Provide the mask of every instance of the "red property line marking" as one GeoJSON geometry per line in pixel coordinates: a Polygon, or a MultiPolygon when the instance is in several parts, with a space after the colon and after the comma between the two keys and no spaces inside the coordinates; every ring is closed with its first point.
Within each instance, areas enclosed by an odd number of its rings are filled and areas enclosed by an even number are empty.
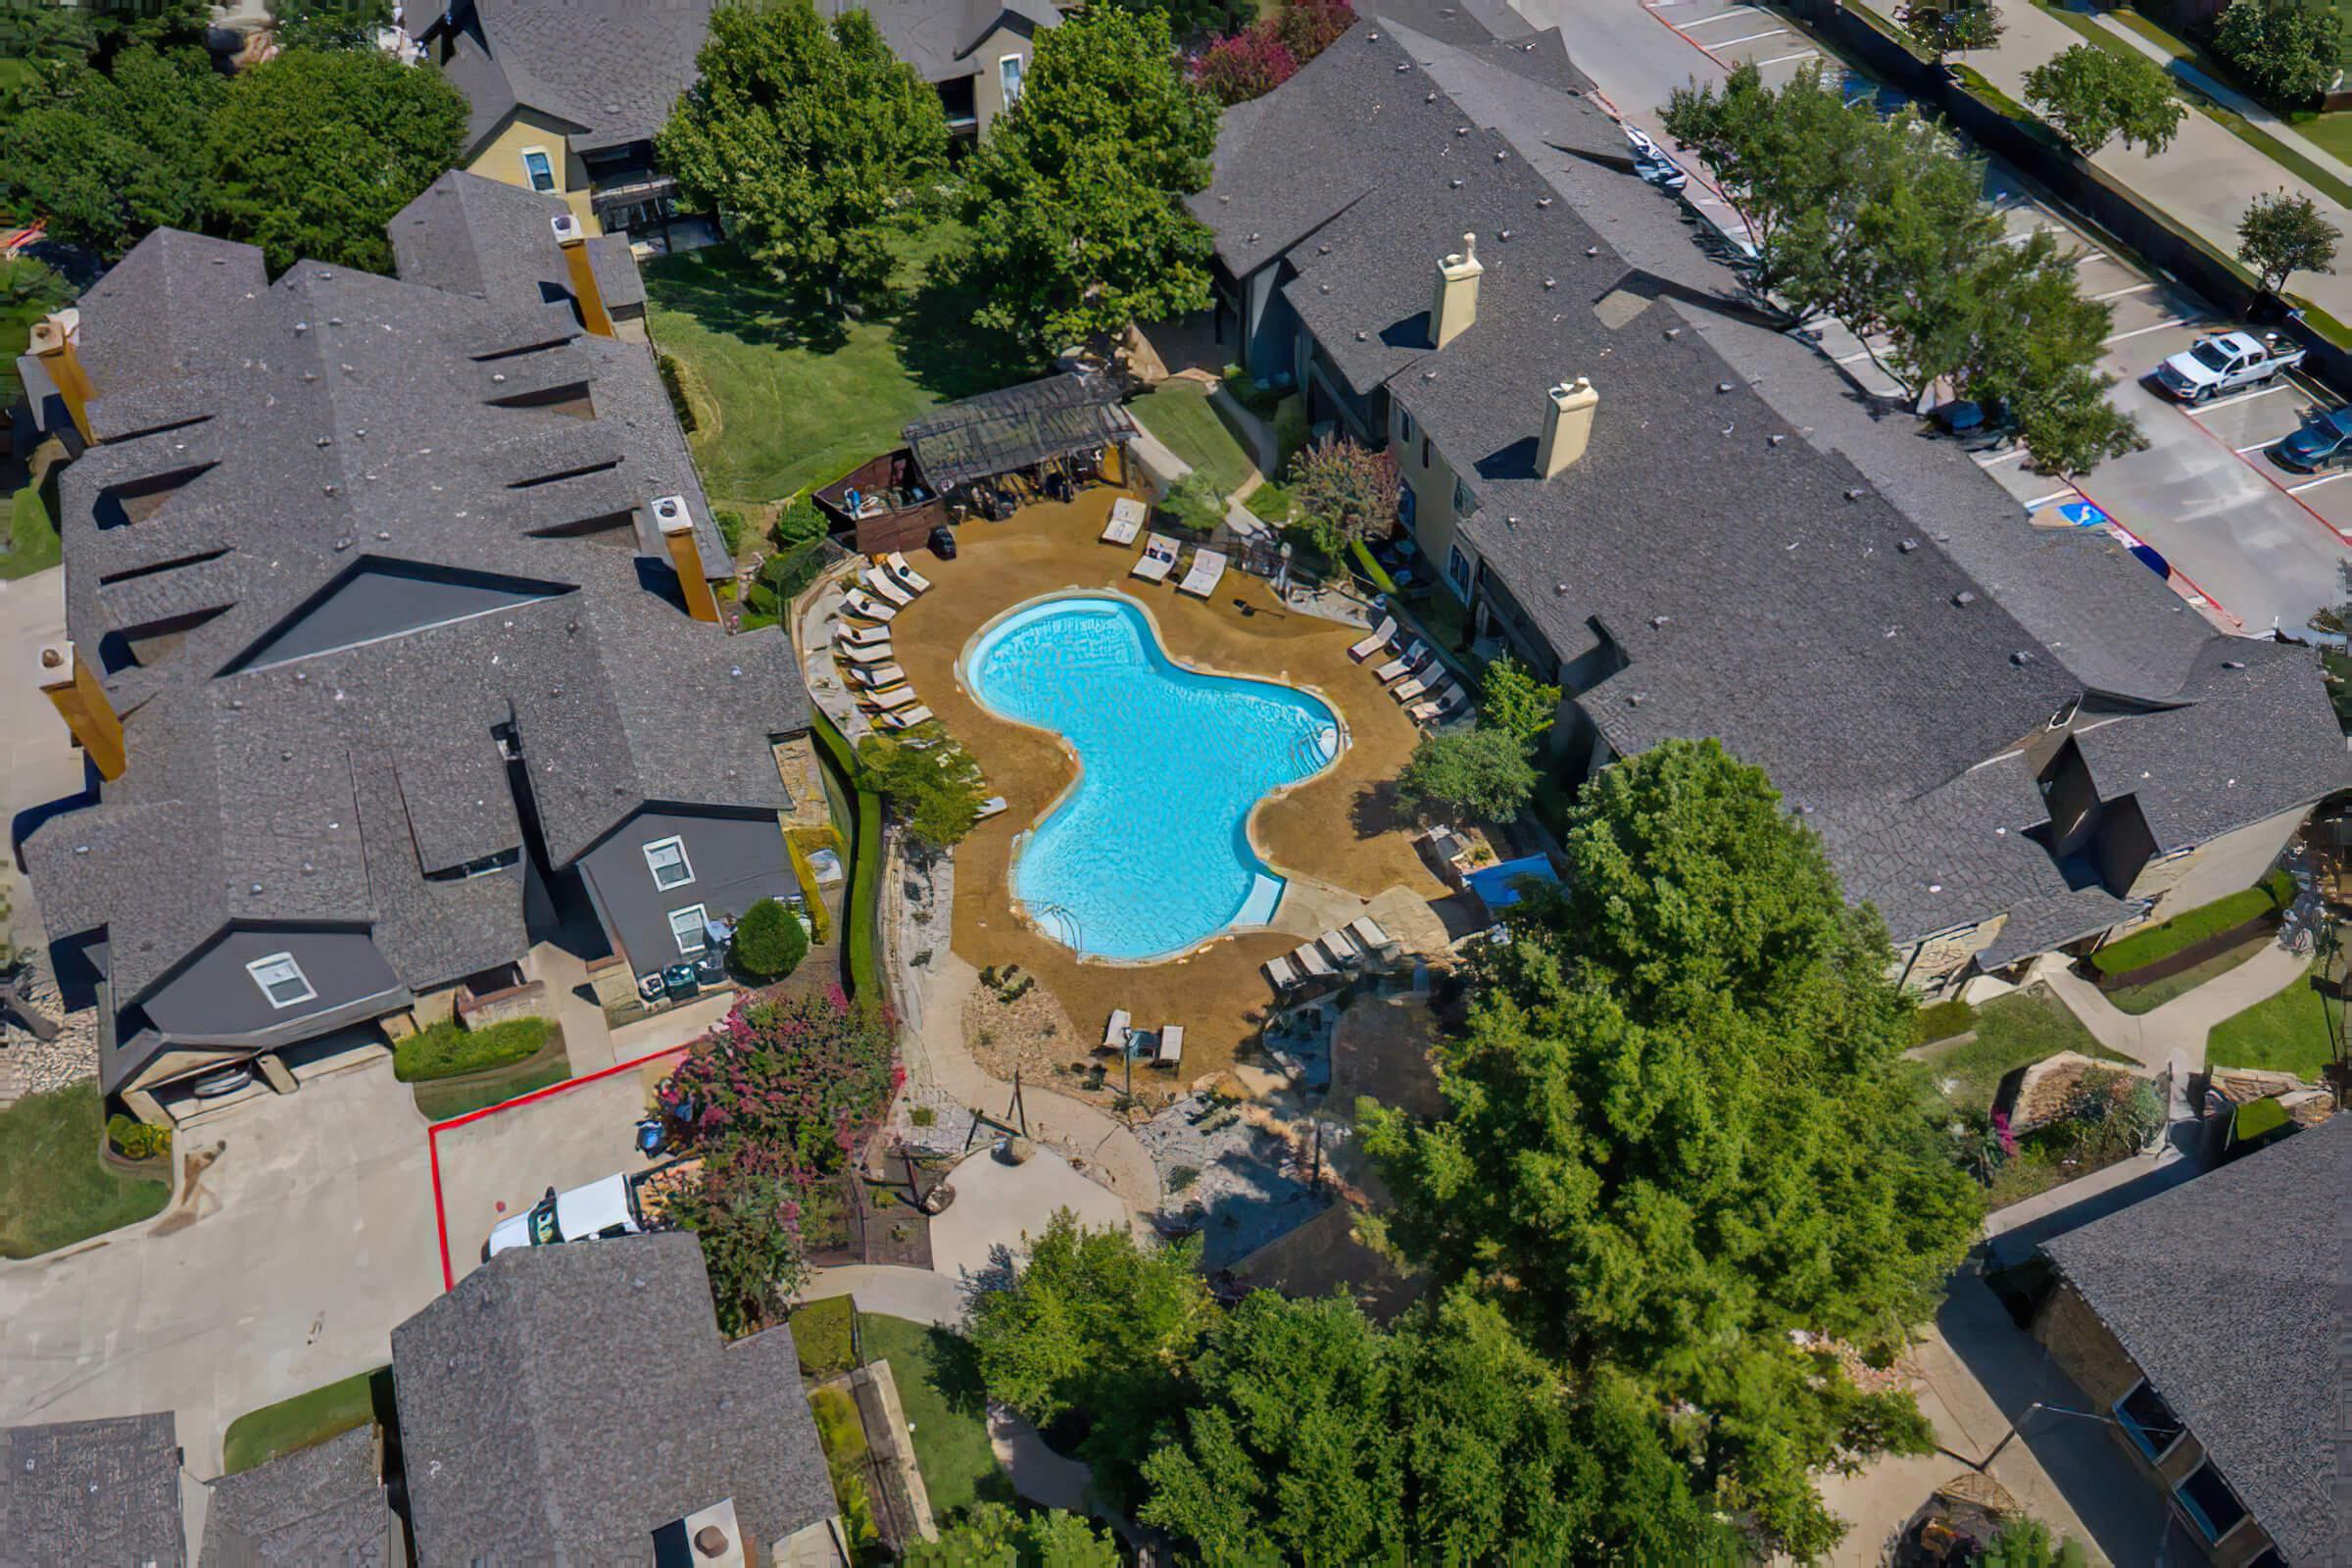
{"type": "Polygon", "coordinates": [[[446,1291],[454,1288],[455,1278],[451,1260],[437,1141],[439,1132],[458,1128],[492,1115],[515,1108],[628,1071],[667,1056],[680,1055],[693,1049],[691,1042],[627,1060],[583,1076],[576,1077],[428,1126],[428,1152],[441,1263],[446,1291]]]}
{"type": "MultiPolygon", "coordinates": [[[[2165,559],[2168,569],[2213,609],[2237,626],[2241,634],[2245,632],[2245,622],[2217,597],[2207,591],[2186,573],[2174,564],[2169,555],[2165,559]]],[[[2076,481],[2071,486],[2082,500],[2098,510],[2112,524],[2129,532],[2133,540],[2144,544],[2144,540],[2120,519],[2116,514],[2103,506],[2076,481]]]]}
{"type": "Polygon", "coordinates": [[[2175,404],[2176,411],[2239,463],[2262,478],[2279,493],[2298,506],[2342,545],[2352,548],[2352,535],[2339,528],[2277,478],[2262,465],[2255,463],[2250,455],[2237,453],[2227,441],[2184,407],[2175,404]]]}

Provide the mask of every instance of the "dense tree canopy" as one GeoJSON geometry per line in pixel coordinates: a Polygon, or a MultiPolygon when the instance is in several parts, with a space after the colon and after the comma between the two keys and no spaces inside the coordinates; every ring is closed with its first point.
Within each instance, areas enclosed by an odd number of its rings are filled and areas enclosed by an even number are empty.
{"type": "Polygon", "coordinates": [[[2025,83],[2028,102],[2046,117],[2069,144],[2087,157],[2120,135],[2125,145],[2159,154],[2169,145],[2187,110],[2175,94],[2170,76],[2151,62],[2135,55],[2129,58],[2086,43],[2075,45],[2028,73],[2025,83]]]}
{"type": "Polygon", "coordinates": [[[1355,541],[1380,542],[1396,532],[1400,487],[1396,458],[1387,449],[1376,451],[1335,434],[1296,452],[1289,465],[1289,483],[1301,522],[1317,549],[1334,562],[1355,541]]]}
{"type": "Polygon", "coordinates": [[[1091,337],[1118,332],[1133,320],[1168,318],[1209,304],[1210,236],[1180,205],[1180,198],[1206,185],[1218,120],[1215,102],[1185,78],[1165,16],[1091,7],[1039,35],[1019,103],[998,121],[967,166],[963,211],[974,240],[963,265],[988,287],[980,324],[1008,331],[1045,354],[1091,337]]]}
{"type": "Polygon", "coordinates": [[[1795,1330],[1876,1345],[1927,1315],[1975,1230],[1978,1202],[1901,1053],[1911,1043],[1911,1004],[1885,976],[1889,955],[1874,914],[1847,909],[1816,841],[1784,812],[1763,775],[1707,744],[1673,743],[1610,767],[1589,784],[1569,823],[1564,890],[1532,905],[1480,964],[1467,1030],[1444,1052],[1446,1114],[1431,1126],[1367,1106],[1365,1140],[1397,1196],[1395,1234],[1445,1281],[1467,1281],[1495,1299],[1537,1347],[1589,1376],[1623,1375],[1665,1409],[1687,1402],[1698,1413],[1672,1431],[1693,1455],[1692,1481],[1798,1555],[1836,1540],[1807,1473],[1847,1454],[1923,1444],[1926,1427],[1908,1398],[1861,1395],[1828,1357],[1791,1342],[1795,1330]]]}
{"type": "Polygon", "coordinates": [[[1928,49],[1935,63],[1941,66],[1946,54],[1994,47],[2005,28],[1995,8],[1984,0],[1917,0],[1896,13],[1903,30],[1928,49]]]}
{"type": "Polygon", "coordinates": [[[975,823],[988,791],[985,776],[976,760],[953,739],[936,738],[924,746],[910,746],[887,736],[875,735],[861,740],[857,757],[866,783],[883,795],[915,846],[926,851],[945,850],[961,841],[975,823]]]}
{"type": "Polygon", "coordinates": [[[1120,1568],[1122,1557],[1111,1538],[1082,1517],[1059,1509],[1019,1513],[1000,1502],[979,1502],[940,1532],[937,1541],[909,1541],[903,1560],[904,1568],[1120,1568]]]}
{"type": "Polygon", "coordinates": [[[2315,201],[2308,194],[2283,190],[2257,194],[2240,218],[2238,259],[2256,270],[2265,288],[2276,295],[2294,271],[2332,272],[2341,231],[2321,214],[2315,201]]]}
{"type": "Polygon", "coordinates": [[[0,199],[18,219],[47,218],[53,238],[89,247],[111,263],[156,226],[202,227],[212,191],[212,121],[228,87],[200,47],[159,49],[138,43],[117,52],[108,71],[74,57],[45,72],[39,84],[28,90],[6,129],[8,152],[0,161],[0,199]]]}
{"type": "Polygon", "coordinates": [[[1474,730],[1425,735],[1396,779],[1397,806],[1409,817],[1427,820],[1446,818],[1499,822],[1515,817],[1536,789],[1540,776],[1529,758],[1527,742],[1499,725],[1484,725],[1474,730]]]}
{"type": "Polygon", "coordinates": [[[915,190],[944,171],[950,134],[939,94],[894,53],[864,10],[821,20],[808,0],[764,0],[761,4],[718,9],[698,61],[700,79],[682,98],[657,142],[662,163],[691,198],[718,210],[744,254],[791,283],[853,298],[871,296],[887,283],[893,265],[886,220],[915,190]]]}
{"type": "Polygon", "coordinates": [[[215,182],[208,204],[210,232],[260,246],[273,273],[308,258],[374,271],[389,271],[392,258],[384,227],[396,214],[457,161],[468,111],[464,97],[433,72],[413,68],[375,51],[294,51],[240,74],[230,84],[214,124],[215,182]]]}
{"type": "Polygon", "coordinates": [[[2313,5],[2301,0],[2232,0],[2213,26],[2215,52],[2258,93],[2283,109],[2300,109],[2327,89],[2337,69],[2341,22],[2333,5],[2313,5]]]}
{"type": "Polygon", "coordinates": [[[1521,662],[1506,654],[1489,662],[1481,676],[1480,712],[1482,719],[1531,746],[1555,723],[1563,690],[1558,685],[1542,683],[1521,662]]]}

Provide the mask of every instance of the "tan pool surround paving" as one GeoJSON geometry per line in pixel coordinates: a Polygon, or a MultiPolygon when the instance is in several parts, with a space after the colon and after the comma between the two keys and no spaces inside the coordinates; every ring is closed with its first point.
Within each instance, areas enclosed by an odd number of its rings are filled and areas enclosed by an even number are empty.
{"type": "Polygon", "coordinates": [[[1019,963],[1058,996],[1080,1032],[1069,1059],[1083,1059],[1113,1008],[1127,1008],[1139,1029],[1178,1022],[1187,1028],[1184,1082],[1230,1065],[1234,1045],[1253,1032],[1272,997],[1258,965],[1386,895],[1376,912],[1412,911],[1448,891],[1424,865],[1393,808],[1393,780],[1419,739],[1414,725],[1347,651],[1361,631],[1284,610],[1262,582],[1231,570],[1207,603],[1126,575],[1140,549],[1097,542],[1116,491],[1096,488],[1071,503],[1033,505],[1007,523],[969,522],[960,530],[957,560],[914,562],[934,586],[892,623],[897,660],[925,703],[978,760],[1009,809],[977,828],[956,852],[953,948],[976,966],[1019,963]],[[956,662],[971,635],[1005,610],[1043,595],[1071,590],[1122,592],[1148,610],[1170,656],[1196,667],[1276,680],[1312,690],[1343,713],[1350,743],[1333,767],[1257,809],[1251,835],[1263,857],[1291,882],[1276,919],[1284,931],[1221,937],[1174,961],[1144,965],[1082,961],[1068,949],[1027,926],[1014,909],[1010,889],[1011,845],[1075,779],[1074,764],[1057,737],[998,718],[980,707],[956,679],[956,662]]]}

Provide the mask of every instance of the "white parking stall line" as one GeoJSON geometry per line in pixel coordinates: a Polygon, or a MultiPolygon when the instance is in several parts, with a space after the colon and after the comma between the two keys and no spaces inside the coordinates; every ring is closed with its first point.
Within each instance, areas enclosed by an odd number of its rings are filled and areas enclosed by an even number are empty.
{"type": "Polygon", "coordinates": [[[1818,50],[1806,49],[1794,53],[1753,63],[1758,70],[1781,64],[1809,59],[1818,58],[1818,50]]]}
{"type": "Polygon", "coordinates": [[[1761,10],[1759,6],[1741,4],[1730,7],[1723,11],[1680,24],[1686,27],[1699,26],[1741,14],[1758,14],[1761,10]]]}
{"type": "Polygon", "coordinates": [[[2070,487],[2024,503],[2029,512],[2036,510],[2046,505],[2079,496],[2079,491],[2070,487]]]}
{"type": "Polygon", "coordinates": [[[2328,474],[2287,487],[2287,494],[2296,495],[2346,477],[2352,477],[2352,470],[2340,470],[2334,473],[2328,474]]]}
{"type": "Polygon", "coordinates": [[[2095,301],[2108,301],[2156,288],[2160,285],[2152,280],[2132,284],[2122,288],[2095,294],[2089,298],[2095,301]]]}
{"type": "Polygon", "coordinates": [[[1988,456],[1979,457],[1974,460],[1980,468],[1988,468],[1997,465],[2021,458],[2027,455],[2028,449],[2021,444],[1988,456]]]}
{"type": "Polygon", "coordinates": [[[1775,36],[1786,35],[1789,30],[1786,28],[1772,28],[1735,38],[1711,41],[1710,47],[1720,49],[1727,48],[1775,36]]]}
{"type": "Polygon", "coordinates": [[[2234,454],[2241,456],[2264,449],[2273,443],[2276,438],[2272,438],[2255,442],[2248,445],[2233,448],[2234,454]]]}
{"type": "Polygon", "coordinates": [[[2292,382],[2282,382],[2258,388],[2214,402],[2190,407],[2187,411],[2193,417],[2201,417],[2226,407],[2283,391],[2296,390],[2292,382]]]}
{"type": "Polygon", "coordinates": [[[2188,324],[2187,318],[2175,317],[2147,326],[2112,335],[2103,340],[2103,344],[2110,345],[2149,333],[2188,324]]]}

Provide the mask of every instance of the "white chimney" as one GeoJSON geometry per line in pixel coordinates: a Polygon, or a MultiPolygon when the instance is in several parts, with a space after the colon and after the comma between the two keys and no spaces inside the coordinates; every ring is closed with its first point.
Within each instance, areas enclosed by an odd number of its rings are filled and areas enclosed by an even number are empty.
{"type": "Polygon", "coordinates": [[[1580,376],[1574,382],[1557,384],[1549,388],[1538,456],[1539,476],[1547,480],[1577,462],[1587,450],[1599,397],[1588,379],[1580,376]]]}
{"type": "Polygon", "coordinates": [[[1484,269],[1475,256],[1475,235],[1464,233],[1462,252],[1446,255],[1439,265],[1430,326],[1434,347],[1443,349],[1476,320],[1478,284],[1484,269]]]}

